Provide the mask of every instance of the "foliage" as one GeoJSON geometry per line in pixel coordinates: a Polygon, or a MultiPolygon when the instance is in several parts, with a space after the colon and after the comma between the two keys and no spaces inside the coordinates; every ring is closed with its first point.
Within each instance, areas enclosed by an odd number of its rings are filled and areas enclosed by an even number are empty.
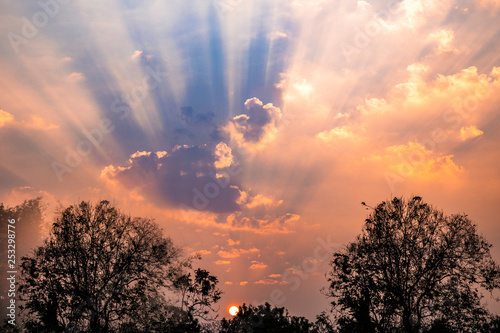
{"type": "Polygon", "coordinates": [[[197,268],[194,273],[194,277],[191,276],[191,273],[178,275],[174,280],[173,285],[174,289],[181,294],[181,309],[186,311],[194,317],[198,317],[206,319],[216,319],[214,318],[208,318],[210,312],[217,311],[210,306],[216,303],[221,297],[221,291],[217,287],[218,280],[215,276],[211,276],[208,271],[197,268]]]}
{"type": "MultiPolygon", "coordinates": [[[[93,206],[88,201],[64,209],[54,222],[50,237],[30,256],[22,258],[22,271],[19,291],[24,300],[28,319],[26,326],[29,331],[48,332],[77,331],[108,332],[119,331],[142,332],[167,331],[167,326],[186,326],[188,332],[199,325],[189,311],[172,307],[166,300],[164,291],[177,289],[174,282],[185,274],[185,269],[190,267],[190,263],[180,260],[181,251],[174,246],[171,240],[162,236],[161,230],[151,220],[126,216],[118,211],[105,200],[93,206]]],[[[209,293],[220,293],[216,287],[217,279],[205,272],[196,285],[190,286],[190,293],[202,299],[206,296],[207,290],[199,287],[208,284],[209,293]]],[[[219,299],[213,297],[196,306],[203,309],[219,299]]]]}
{"type": "Polygon", "coordinates": [[[247,306],[244,304],[240,307],[237,315],[230,320],[222,319],[220,333],[241,333],[245,332],[260,333],[297,333],[310,332],[313,326],[306,318],[300,317],[290,316],[285,308],[272,307],[267,301],[264,305],[255,306],[251,305],[247,306]]]}
{"type": "Polygon", "coordinates": [[[336,312],[338,327],[345,332],[421,332],[441,326],[449,332],[479,332],[487,323],[489,316],[481,301],[480,287],[490,292],[500,286],[500,271],[490,254],[490,244],[481,236],[477,235],[477,228],[466,215],[445,216],[442,212],[423,202],[419,196],[408,200],[398,198],[379,204],[367,218],[362,234],[342,251],[334,253],[330,275],[328,295],[333,298],[332,304],[336,312]]]}
{"type": "MultiPolygon", "coordinates": [[[[2,296],[0,299],[0,318],[5,318],[12,319],[7,316],[7,307],[9,304],[8,291],[10,282],[7,279],[7,271],[17,270],[15,269],[8,269],[7,265],[13,262],[7,260],[8,256],[12,260],[12,256],[15,251],[15,262],[16,268],[19,264],[19,258],[29,252],[29,247],[41,243],[40,230],[42,226],[44,208],[40,197],[30,200],[26,200],[21,204],[14,207],[7,207],[0,203],[0,252],[4,259],[0,261],[0,271],[2,272],[0,282],[0,292],[2,296]],[[9,240],[15,234],[15,244],[8,244],[9,240]],[[14,223],[8,223],[9,220],[14,220],[14,223]]],[[[12,325],[6,323],[6,327],[12,328],[12,325]]],[[[1,331],[7,331],[2,326],[1,331]]],[[[19,324],[19,317],[15,319],[19,324]]]]}

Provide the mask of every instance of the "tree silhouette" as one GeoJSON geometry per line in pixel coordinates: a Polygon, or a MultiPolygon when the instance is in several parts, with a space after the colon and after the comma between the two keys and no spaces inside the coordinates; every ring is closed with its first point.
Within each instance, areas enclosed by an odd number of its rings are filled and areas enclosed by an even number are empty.
{"type": "Polygon", "coordinates": [[[265,304],[256,306],[250,305],[248,306],[244,304],[240,307],[237,315],[229,320],[222,319],[220,333],[305,333],[312,332],[313,324],[303,317],[290,316],[285,308],[272,307],[267,301],[265,304]]]}
{"type": "Polygon", "coordinates": [[[8,292],[9,284],[7,271],[16,271],[19,266],[19,259],[24,255],[29,254],[29,248],[33,246],[41,243],[40,231],[41,227],[43,211],[43,207],[40,197],[30,200],[26,200],[21,204],[14,207],[6,207],[0,202],[0,252],[4,260],[0,260],[0,318],[4,319],[8,319],[6,310],[9,303],[8,292]],[[9,238],[8,225],[11,224],[10,232],[15,232],[15,244],[9,244],[9,238]],[[12,252],[15,252],[15,269],[9,268],[8,263],[13,263],[7,261],[8,256],[12,260],[12,252]],[[12,224],[7,221],[14,220],[12,224]]]}
{"type": "Polygon", "coordinates": [[[181,294],[181,310],[185,310],[194,317],[199,317],[205,319],[216,319],[214,318],[209,318],[210,312],[216,311],[211,306],[217,302],[221,297],[221,291],[217,287],[218,280],[215,276],[211,276],[208,271],[201,269],[196,269],[192,278],[191,273],[178,275],[173,282],[173,288],[181,294]]]}
{"type": "MultiPolygon", "coordinates": [[[[169,238],[163,237],[160,229],[151,220],[126,216],[110,205],[109,201],[102,201],[95,205],[85,202],[64,209],[54,222],[50,236],[43,245],[35,249],[33,255],[22,258],[22,270],[19,290],[24,300],[27,314],[26,328],[31,331],[44,332],[80,331],[103,332],[121,331],[141,332],[169,331],[167,326],[181,324],[194,333],[197,323],[192,314],[169,304],[163,291],[175,290],[174,282],[190,268],[190,260],[182,261],[180,251],[169,238]]],[[[193,294],[218,296],[217,279],[205,272],[200,284],[210,284],[206,289],[195,287],[189,290],[193,294]]],[[[218,297],[213,297],[202,304],[197,304],[198,308],[203,308],[217,301],[218,297]]]]}
{"type": "Polygon", "coordinates": [[[329,276],[328,295],[333,298],[332,304],[335,310],[340,331],[349,332],[390,332],[394,331],[413,332],[435,331],[448,332],[479,332],[487,323],[488,313],[480,301],[482,297],[479,288],[489,291],[499,288],[500,278],[499,268],[490,255],[490,244],[481,236],[477,235],[477,228],[466,215],[445,216],[442,212],[423,202],[419,196],[408,200],[398,198],[378,204],[366,220],[362,234],[342,251],[334,253],[329,276]]]}

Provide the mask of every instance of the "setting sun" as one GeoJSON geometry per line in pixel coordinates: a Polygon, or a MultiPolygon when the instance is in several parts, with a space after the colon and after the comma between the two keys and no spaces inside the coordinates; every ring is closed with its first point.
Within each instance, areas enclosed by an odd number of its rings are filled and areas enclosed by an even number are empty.
{"type": "Polygon", "coordinates": [[[236,316],[238,314],[239,310],[240,309],[236,306],[232,306],[229,308],[229,312],[231,316],[236,316]]]}

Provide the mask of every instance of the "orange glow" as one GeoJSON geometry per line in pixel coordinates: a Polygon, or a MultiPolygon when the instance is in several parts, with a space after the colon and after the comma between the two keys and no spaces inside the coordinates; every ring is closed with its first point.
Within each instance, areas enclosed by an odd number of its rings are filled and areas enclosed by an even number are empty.
{"type": "Polygon", "coordinates": [[[238,307],[233,305],[233,307],[232,305],[229,309],[229,314],[232,316],[236,316],[238,314],[239,310],[239,308],[238,307]]]}

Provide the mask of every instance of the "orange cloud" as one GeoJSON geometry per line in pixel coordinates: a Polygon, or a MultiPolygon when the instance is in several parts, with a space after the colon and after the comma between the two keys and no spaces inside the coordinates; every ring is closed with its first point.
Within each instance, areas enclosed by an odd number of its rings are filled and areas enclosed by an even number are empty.
{"type": "MultiPolygon", "coordinates": [[[[295,232],[288,228],[300,219],[298,214],[287,213],[280,216],[274,216],[267,214],[262,218],[257,218],[249,215],[250,213],[246,211],[238,212],[230,214],[226,217],[214,213],[191,210],[178,209],[173,211],[176,219],[188,224],[193,224],[220,229],[235,231],[245,231],[260,234],[283,233],[290,233],[295,232]]],[[[227,233],[215,232],[214,235],[223,236],[227,236],[227,233]]]]}
{"type": "Polygon", "coordinates": [[[259,284],[270,285],[279,284],[283,285],[287,283],[286,281],[280,281],[272,279],[266,278],[254,282],[254,284],[259,284]]]}
{"type": "Polygon", "coordinates": [[[13,115],[1,109],[0,110],[0,127],[2,127],[9,123],[13,122],[14,118],[13,115]]]}
{"type": "Polygon", "coordinates": [[[269,266],[263,263],[264,262],[253,261],[251,262],[252,264],[249,268],[253,270],[256,269],[263,269],[268,267],[269,266]]]}
{"type": "Polygon", "coordinates": [[[248,284],[248,281],[242,281],[238,284],[241,286],[246,286],[244,285],[248,284]]]}
{"type": "Polygon", "coordinates": [[[236,258],[240,256],[240,251],[236,250],[238,249],[233,249],[231,252],[223,251],[222,250],[218,252],[218,255],[223,258],[236,258]]]}
{"type": "Polygon", "coordinates": [[[284,200],[275,201],[273,198],[264,196],[264,195],[259,194],[249,199],[249,201],[246,205],[247,208],[254,208],[260,206],[278,206],[282,204],[284,200]]]}
{"type": "Polygon", "coordinates": [[[31,120],[27,122],[25,121],[20,122],[16,122],[13,115],[1,109],[0,110],[0,128],[8,124],[14,124],[25,128],[43,130],[50,130],[60,128],[57,125],[48,123],[41,117],[37,115],[32,115],[31,120]]]}
{"type": "Polygon", "coordinates": [[[227,265],[231,263],[230,261],[220,260],[218,260],[214,262],[217,265],[227,265]]]}
{"type": "Polygon", "coordinates": [[[500,6],[500,0],[479,0],[479,3],[483,6],[500,6]]]}
{"type": "Polygon", "coordinates": [[[241,254],[250,253],[255,253],[261,251],[255,247],[248,250],[242,249],[234,249],[230,252],[221,250],[221,251],[218,252],[218,255],[223,258],[235,258],[240,257],[241,254]]]}
{"type": "Polygon", "coordinates": [[[240,243],[239,239],[238,241],[231,240],[233,239],[229,239],[227,240],[228,244],[228,245],[232,246],[240,244],[240,243]]]}
{"type": "Polygon", "coordinates": [[[337,142],[338,140],[342,140],[346,139],[355,138],[355,134],[352,131],[349,126],[343,126],[341,127],[337,127],[332,129],[328,131],[324,131],[317,134],[317,137],[321,140],[325,142],[337,142]]]}
{"type": "Polygon", "coordinates": [[[433,40],[437,42],[436,51],[438,54],[455,53],[459,52],[452,45],[454,38],[454,31],[451,29],[443,29],[429,35],[429,39],[433,40]]]}
{"type": "Polygon", "coordinates": [[[467,127],[462,127],[460,130],[460,138],[464,141],[468,140],[468,139],[480,136],[484,134],[484,132],[480,130],[475,126],[471,126],[467,127]]]}
{"type": "Polygon", "coordinates": [[[385,149],[388,154],[381,156],[372,156],[371,160],[383,163],[388,171],[386,177],[412,178],[423,179],[443,179],[456,176],[462,172],[463,168],[455,164],[453,160],[453,155],[445,155],[427,149],[419,143],[410,142],[405,145],[400,145],[390,146],[385,149]]]}
{"type": "Polygon", "coordinates": [[[38,116],[32,116],[31,121],[26,123],[25,124],[26,127],[35,129],[44,130],[48,130],[57,129],[60,127],[54,124],[50,124],[46,123],[44,119],[38,116]]]}
{"type": "Polygon", "coordinates": [[[217,169],[223,169],[229,167],[233,164],[234,160],[231,148],[228,147],[226,143],[222,142],[221,142],[216,145],[214,154],[216,158],[214,165],[217,169]]]}
{"type": "Polygon", "coordinates": [[[199,251],[193,252],[193,254],[198,254],[202,256],[205,255],[211,254],[212,252],[208,250],[201,250],[199,251]]]}

